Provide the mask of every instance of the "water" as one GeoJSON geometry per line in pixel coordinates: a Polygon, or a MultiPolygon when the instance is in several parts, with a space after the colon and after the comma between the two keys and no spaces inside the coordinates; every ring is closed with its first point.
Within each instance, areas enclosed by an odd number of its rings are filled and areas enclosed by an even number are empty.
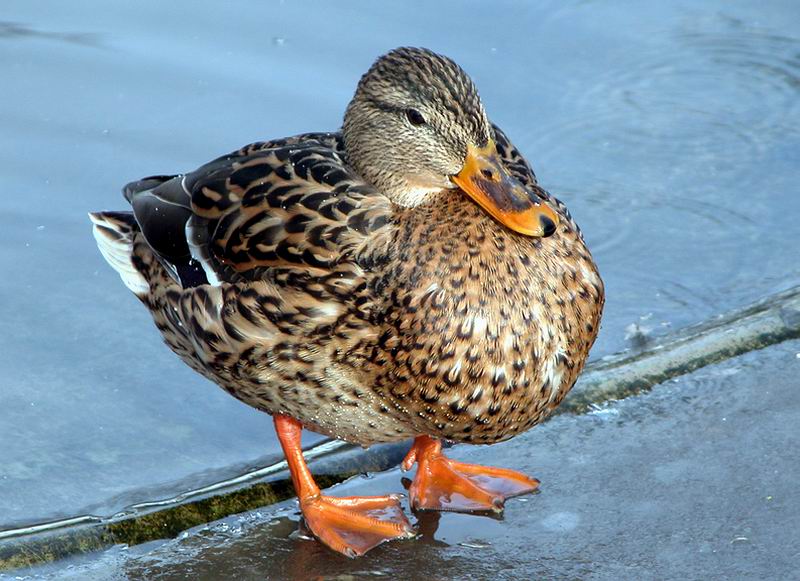
{"type": "Polygon", "coordinates": [[[794,3],[673,2],[647,6],[623,2],[461,3],[390,4],[146,2],[113,6],[95,0],[67,4],[6,1],[0,19],[0,166],[2,233],[0,237],[0,315],[5,332],[0,339],[0,529],[76,514],[111,514],[133,503],[167,497],[279,457],[269,418],[242,405],[188,370],[162,344],[147,314],[97,253],[86,216],[88,210],[124,208],[119,186],[144,175],[185,170],[248,142],[307,131],[335,129],[360,75],[376,56],[397,45],[424,45],[454,57],[475,79],[489,113],[531,160],[543,185],[565,200],[582,226],[607,283],[608,303],[595,358],[630,346],[637,327],[645,340],[800,283],[797,221],[800,214],[800,6],[794,3]]]}

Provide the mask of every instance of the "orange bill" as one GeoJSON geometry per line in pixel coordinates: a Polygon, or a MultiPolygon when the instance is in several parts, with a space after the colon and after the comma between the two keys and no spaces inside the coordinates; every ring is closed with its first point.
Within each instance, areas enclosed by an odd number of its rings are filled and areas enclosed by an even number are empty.
{"type": "Polygon", "coordinates": [[[494,143],[491,141],[484,147],[469,146],[465,164],[461,171],[450,179],[457,185],[494,218],[512,230],[532,237],[547,237],[554,233],[559,222],[559,217],[537,194],[527,189],[508,172],[498,154],[494,143]]]}

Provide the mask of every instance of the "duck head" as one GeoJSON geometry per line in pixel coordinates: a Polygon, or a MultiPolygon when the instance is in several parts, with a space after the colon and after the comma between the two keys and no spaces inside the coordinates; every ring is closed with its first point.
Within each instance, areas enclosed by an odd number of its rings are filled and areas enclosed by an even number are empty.
{"type": "Polygon", "coordinates": [[[535,237],[550,236],[556,229],[560,219],[544,200],[511,175],[501,159],[494,143],[492,128],[473,82],[459,66],[448,58],[421,48],[398,48],[379,58],[361,79],[356,92],[345,113],[343,135],[348,161],[361,176],[382,191],[396,204],[407,207],[420,205],[443,190],[459,188],[499,222],[518,233],[535,237]]]}

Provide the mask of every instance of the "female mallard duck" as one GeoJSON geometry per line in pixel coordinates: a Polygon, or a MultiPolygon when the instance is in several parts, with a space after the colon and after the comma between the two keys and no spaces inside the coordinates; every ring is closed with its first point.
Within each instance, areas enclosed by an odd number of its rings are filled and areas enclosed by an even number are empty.
{"type": "Polygon", "coordinates": [[[538,423],[555,408],[574,384],[597,334],[604,298],[603,284],[579,230],[564,205],[538,186],[532,169],[499,129],[489,122],[473,82],[454,61],[424,49],[399,48],[379,58],[361,80],[346,113],[342,133],[317,133],[249,145],[185,175],[148,177],[124,188],[133,211],[91,214],[100,251],[150,311],[168,346],[193,368],[247,404],[272,414],[307,525],[322,542],[346,555],[360,555],[385,540],[413,535],[396,496],[339,498],[322,495],[304,461],[300,445],[302,427],[363,445],[416,438],[402,468],[419,467],[409,493],[413,508],[464,511],[501,510],[506,497],[535,489],[539,481],[513,471],[459,463],[442,455],[440,440],[488,444],[511,438],[538,423]]]}

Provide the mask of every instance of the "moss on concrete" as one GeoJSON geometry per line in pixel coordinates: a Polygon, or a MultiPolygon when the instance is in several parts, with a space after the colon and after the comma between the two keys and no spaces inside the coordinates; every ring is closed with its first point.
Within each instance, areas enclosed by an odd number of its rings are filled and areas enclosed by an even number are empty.
{"type": "MultiPolygon", "coordinates": [[[[155,511],[121,519],[69,527],[51,532],[21,537],[0,543],[0,571],[25,567],[52,561],[72,555],[95,551],[117,544],[135,545],[154,540],[174,537],[185,530],[232,515],[270,505],[294,497],[291,482],[284,473],[282,478],[262,482],[155,511]]],[[[311,465],[320,488],[327,488],[357,474],[386,470],[398,464],[408,446],[401,445],[376,446],[365,452],[352,447],[319,459],[311,465]]]]}

